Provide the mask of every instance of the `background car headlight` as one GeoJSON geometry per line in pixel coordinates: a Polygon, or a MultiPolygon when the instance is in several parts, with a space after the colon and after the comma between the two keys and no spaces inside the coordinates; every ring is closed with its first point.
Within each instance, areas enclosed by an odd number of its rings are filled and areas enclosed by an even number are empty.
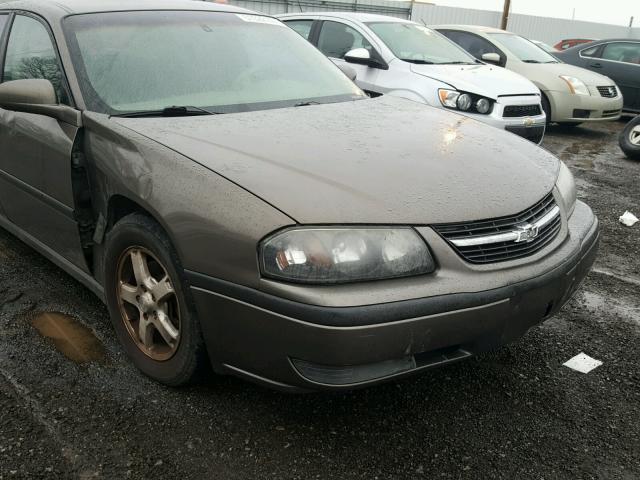
{"type": "Polygon", "coordinates": [[[476,103],[476,109],[479,113],[484,114],[488,113],[491,108],[491,103],[488,99],[484,98],[480,98],[476,103]]]}
{"type": "Polygon", "coordinates": [[[470,109],[473,103],[471,96],[467,94],[461,94],[462,95],[459,95],[456,104],[457,102],[457,107],[461,110],[466,111],[470,109]]]}
{"type": "Polygon", "coordinates": [[[568,217],[573,213],[576,202],[576,189],[574,177],[568,167],[562,162],[560,162],[560,167],[558,177],[556,181],[556,186],[563,200],[566,212],[568,217]]]}
{"type": "Polygon", "coordinates": [[[263,241],[260,246],[260,264],[263,276],[286,281],[317,284],[343,283],[403,277],[430,273],[435,270],[435,263],[424,240],[412,228],[378,228],[318,227],[316,228],[297,228],[277,233],[263,241]]]}
{"type": "Polygon", "coordinates": [[[438,93],[441,104],[445,107],[467,112],[471,112],[483,114],[488,114],[491,112],[493,105],[493,101],[487,98],[473,94],[460,92],[455,90],[443,89],[439,89],[438,93]]]}
{"type": "Polygon", "coordinates": [[[584,82],[575,77],[567,76],[560,76],[560,78],[566,82],[568,86],[571,93],[581,95],[590,95],[588,88],[584,82]]]}

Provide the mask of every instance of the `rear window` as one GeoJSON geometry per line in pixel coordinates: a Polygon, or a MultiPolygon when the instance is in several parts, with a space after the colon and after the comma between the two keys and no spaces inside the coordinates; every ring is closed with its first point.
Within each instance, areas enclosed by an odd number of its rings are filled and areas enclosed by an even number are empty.
{"type": "Polygon", "coordinates": [[[313,20],[292,20],[288,21],[283,21],[287,26],[291,28],[299,34],[305,39],[309,40],[309,38],[313,22],[313,20]]]}

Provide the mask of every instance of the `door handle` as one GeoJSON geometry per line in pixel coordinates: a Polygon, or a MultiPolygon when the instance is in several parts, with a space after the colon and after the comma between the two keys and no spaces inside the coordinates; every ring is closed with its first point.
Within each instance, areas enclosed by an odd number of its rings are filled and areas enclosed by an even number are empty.
{"type": "Polygon", "coordinates": [[[593,63],[589,65],[591,66],[589,67],[596,68],[602,68],[602,64],[600,63],[593,63]]]}

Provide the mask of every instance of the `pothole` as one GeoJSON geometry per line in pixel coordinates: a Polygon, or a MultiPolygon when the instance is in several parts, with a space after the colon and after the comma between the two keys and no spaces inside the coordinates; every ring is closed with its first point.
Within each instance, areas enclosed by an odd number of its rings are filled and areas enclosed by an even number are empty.
{"type": "Polygon", "coordinates": [[[55,347],[64,355],[71,360],[79,364],[83,364],[93,362],[99,362],[104,363],[106,360],[106,352],[102,344],[93,333],[92,331],[70,316],[61,313],[53,312],[43,312],[36,315],[31,319],[31,323],[41,335],[51,340],[55,347]]]}

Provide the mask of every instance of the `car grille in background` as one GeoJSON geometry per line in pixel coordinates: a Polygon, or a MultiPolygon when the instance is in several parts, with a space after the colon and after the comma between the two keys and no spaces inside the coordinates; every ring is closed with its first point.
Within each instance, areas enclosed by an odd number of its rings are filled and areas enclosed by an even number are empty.
{"type": "Polygon", "coordinates": [[[597,88],[599,92],[602,97],[611,98],[613,98],[617,96],[617,88],[614,86],[598,86],[597,88]]]}
{"type": "Polygon", "coordinates": [[[503,113],[503,117],[517,117],[534,116],[542,114],[540,105],[535,104],[533,105],[511,105],[505,106],[503,113]]]}
{"type": "Polygon", "coordinates": [[[561,228],[561,220],[560,211],[551,193],[542,200],[523,212],[515,215],[493,219],[470,222],[432,225],[432,228],[446,240],[462,258],[471,263],[482,264],[506,261],[521,258],[534,254],[550,243],[556,236],[561,228]],[[527,232],[531,233],[533,225],[538,234],[527,238],[527,232]],[[525,231],[524,235],[519,233],[525,231]]]}

